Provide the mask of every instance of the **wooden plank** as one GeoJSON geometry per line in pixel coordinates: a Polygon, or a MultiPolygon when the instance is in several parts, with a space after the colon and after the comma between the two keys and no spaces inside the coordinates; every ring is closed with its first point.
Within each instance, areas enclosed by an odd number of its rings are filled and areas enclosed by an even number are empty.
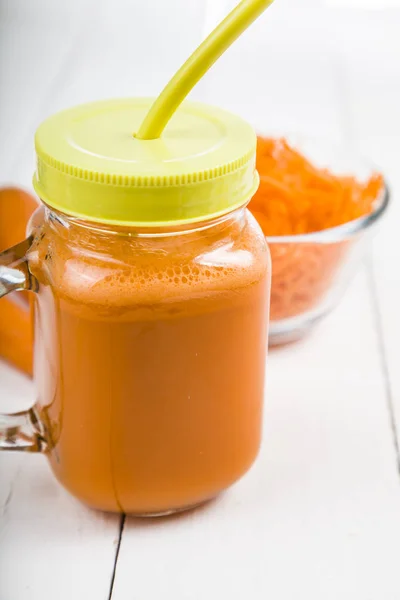
{"type": "MultiPolygon", "coordinates": [[[[51,2],[41,0],[42,21],[39,15],[26,17],[21,5],[16,3],[4,26],[2,61],[0,65],[2,76],[2,114],[0,118],[0,129],[2,133],[2,179],[21,183],[29,187],[33,169],[32,139],[37,123],[48,114],[66,106],[87,100],[114,95],[133,95],[139,92],[135,80],[142,80],[144,86],[149,85],[148,93],[156,93],[180,59],[202,30],[202,7],[197,2],[177,0],[175,8],[183,13],[183,18],[190,17],[190,24],[180,33],[180,23],[164,2],[153,2],[158,18],[149,19],[147,14],[140,14],[143,8],[123,0],[96,11],[84,29],[85,6],[75,1],[74,8],[79,4],[81,12],[71,11],[78,25],[72,32],[68,15],[61,23],[57,12],[46,19],[51,2]],[[165,23],[169,22],[169,41],[161,58],[158,44],[150,44],[151,51],[143,61],[143,49],[152,32],[158,40],[165,32],[165,23]],[[134,23],[145,19],[145,25],[135,29],[134,23]],[[33,100],[26,111],[26,98],[28,94],[33,100]],[[40,65],[41,77],[37,76],[34,65],[40,65]],[[23,40],[33,51],[22,50],[23,40]],[[14,64],[10,65],[10,53],[15,53],[14,64]],[[121,14],[125,11],[126,18],[121,25],[121,14]]],[[[0,600],[50,599],[91,598],[108,600],[110,592],[119,533],[120,517],[104,515],[90,511],[75,501],[56,483],[43,457],[3,454],[0,458],[0,546],[2,550],[0,564],[0,600]]],[[[0,410],[16,410],[32,404],[34,393],[29,382],[0,364],[0,410]]]]}
{"type": "MultiPolygon", "coordinates": [[[[38,598],[45,600],[63,600],[92,598],[108,600],[110,584],[113,570],[119,527],[119,518],[91,511],[70,497],[55,480],[43,456],[6,453],[0,453],[0,598],[6,600],[30,600],[38,598]]],[[[0,362],[0,377],[1,383],[0,410],[7,411],[26,408],[32,404],[34,390],[30,381],[0,362]]]]}
{"type": "MultiPolygon", "coordinates": [[[[393,11],[390,15],[390,19],[383,19],[381,14],[377,23],[371,19],[363,23],[358,40],[362,39],[363,43],[358,42],[349,56],[343,57],[349,106],[348,120],[352,125],[352,135],[355,146],[374,161],[387,179],[392,197],[390,210],[375,239],[373,258],[373,275],[371,279],[371,286],[375,299],[375,313],[381,339],[381,357],[386,379],[387,399],[398,449],[400,438],[400,374],[398,366],[398,341],[400,337],[400,322],[398,316],[398,308],[400,304],[400,278],[398,266],[399,247],[398,226],[400,219],[400,207],[397,201],[400,193],[400,180],[398,163],[399,149],[400,123],[398,108],[400,104],[400,90],[397,84],[400,77],[400,61],[394,58],[400,56],[400,40],[398,34],[400,23],[400,11],[393,11]]],[[[343,32],[349,40],[352,23],[348,23],[343,32]]],[[[400,455],[398,451],[398,459],[400,465],[400,455]]]]}
{"type": "MultiPolygon", "coordinates": [[[[65,493],[51,474],[45,457],[2,453],[0,457],[0,598],[6,600],[45,599],[96,598],[108,600],[119,530],[120,518],[91,512],[65,493]]],[[[0,155],[2,180],[29,186],[33,167],[33,133],[51,95],[60,82],[58,78],[68,64],[68,57],[75,38],[75,28],[85,16],[85,5],[81,1],[79,18],[75,13],[75,20],[60,22],[49,19],[46,6],[41,17],[27,19],[25,14],[10,14],[1,25],[1,98],[0,129],[2,136],[0,155]],[[24,177],[20,177],[24,157],[28,157],[29,171],[24,177]]],[[[33,403],[34,395],[30,382],[1,363],[0,368],[0,410],[13,411],[25,408],[33,403]]]]}
{"type": "Polygon", "coordinates": [[[340,307],[313,335],[302,343],[271,352],[268,364],[264,446],[256,466],[245,479],[217,501],[197,511],[175,518],[152,521],[127,520],[120,550],[113,600],[149,600],[166,597],[182,600],[253,599],[291,600],[295,598],[352,600],[359,598],[394,600],[400,596],[397,555],[400,550],[400,494],[375,334],[372,311],[365,274],[361,274],[340,307]]]}
{"type": "MultiPolygon", "coordinates": [[[[357,598],[396,600],[400,594],[397,560],[400,543],[400,492],[390,420],[386,402],[386,387],[368,271],[362,271],[339,308],[304,342],[272,352],[269,358],[265,421],[265,441],[259,461],[249,475],[226,495],[202,509],[175,518],[156,521],[127,520],[122,539],[112,600],[151,600],[168,595],[176,600],[257,599],[291,600],[298,597],[350,600],[357,598]]],[[[224,58],[224,78],[217,74],[217,66],[200,93],[247,115],[258,128],[268,119],[265,130],[287,129],[345,140],[350,136],[346,93],[340,61],[330,47],[329,34],[340,29],[341,22],[329,24],[327,13],[322,20],[297,12],[289,27],[306,37],[293,51],[300,34],[294,36],[286,50],[282,27],[256,34],[249,44],[241,43],[224,58]],[[308,16],[311,22],[303,28],[308,16]]]]}

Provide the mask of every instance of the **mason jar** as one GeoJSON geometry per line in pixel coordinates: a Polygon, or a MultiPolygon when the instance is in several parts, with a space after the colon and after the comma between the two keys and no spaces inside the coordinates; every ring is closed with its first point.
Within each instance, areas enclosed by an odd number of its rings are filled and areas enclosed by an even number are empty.
{"type": "Polygon", "coordinates": [[[257,186],[258,177],[254,166],[256,139],[250,125],[227,112],[201,104],[186,103],[179,110],[159,140],[137,140],[130,130],[139,124],[150,105],[144,100],[118,100],[84,105],[52,116],[39,127],[36,137],[37,167],[33,183],[42,203],[31,220],[26,241],[0,255],[0,294],[27,289],[33,292],[35,406],[28,411],[3,418],[1,448],[44,452],[58,481],[77,498],[97,509],[140,515],[165,514],[189,508],[211,499],[237,481],[253,464],[260,447],[271,271],[269,253],[263,234],[246,207],[257,186]]]}

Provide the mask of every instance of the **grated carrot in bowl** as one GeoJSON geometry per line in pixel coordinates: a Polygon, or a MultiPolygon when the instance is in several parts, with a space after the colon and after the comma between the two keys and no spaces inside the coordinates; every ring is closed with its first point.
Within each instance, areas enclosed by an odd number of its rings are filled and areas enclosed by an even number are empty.
{"type": "MultiPolygon", "coordinates": [[[[318,168],[284,139],[278,139],[257,137],[257,167],[260,177],[260,187],[248,206],[267,237],[304,235],[329,229],[357,219],[373,212],[384,186],[383,177],[379,174],[374,174],[363,182],[350,175],[335,175],[325,168],[318,168]]],[[[291,242],[275,240],[270,245],[272,264],[271,322],[299,315],[313,309],[328,291],[352,243],[351,239],[328,243],[301,240],[298,244],[295,238],[291,242]]]]}

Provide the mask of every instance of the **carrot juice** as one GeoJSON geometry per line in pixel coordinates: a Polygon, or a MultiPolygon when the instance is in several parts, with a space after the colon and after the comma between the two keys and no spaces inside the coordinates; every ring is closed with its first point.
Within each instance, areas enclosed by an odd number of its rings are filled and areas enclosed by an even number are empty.
{"type": "Polygon", "coordinates": [[[24,243],[3,253],[0,277],[0,297],[16,290],[31,291],[34,337],[33,374],[38,400],[31,409],[4,417],[0,432],[0,449],[45,453],[58,480],[72,494],[93,508],[142,516],[167,514],[193,507],[216,496],[240,478],[253,464],[260,447],[271,276],[269,251],[261,227],[246,208],[260,181],[255,166],[257,137],[251,126],[239,117],[210,105],[186,102],[178,108],[159,137],[143,139],[136,135],[154,103],[151,99],[135,98],[93,102],[62,111],[46,119],[37,130],[35,141],[37,164],[32,184],[42,204],[32,216],[24,243]]]}
{"type": "Polygon", "coordinates": [[[35,217],[34,241],[29,254],[30,269],[40,284],[35,303],[35,368],[39,413],[48,431],[50,464],[56,476],[71,493],[94,508],[137,514],[159,514],[184,509],[214,497],[244,474],[255,460],[260,444],[271,262],[262,232],[249,212],[242,208],[221,218],[174,232],[163,229],[136,232],[133,236],[125,227],[111,231],[41,209],[35,217]]]}

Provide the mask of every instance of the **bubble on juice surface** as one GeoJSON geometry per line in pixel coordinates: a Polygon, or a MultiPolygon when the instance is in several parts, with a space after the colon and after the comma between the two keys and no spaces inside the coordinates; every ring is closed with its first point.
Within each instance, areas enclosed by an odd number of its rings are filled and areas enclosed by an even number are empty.
{"type": "Polygon", "coordinates": [[[164,240],[120,240],[104,243],[99,252],[96,246],[96,240],[90,239],[90,246],[97,249],[85,255],[85,246],[89,245],[84,233],[80,233],[73,250],[61,240],[56,241],[51,277],[53,286],[63,295],[77,302],[102,305],[112,307],[168,301],[206,293],[244,286],[258,280],[265,272],[268,255],[265,249],[264,240],[254,228],[251,217],[249,223],[240,231],[240,235],[224,235],[212,245],[204,236],[194,240],[176,238],[164,240]]]}

